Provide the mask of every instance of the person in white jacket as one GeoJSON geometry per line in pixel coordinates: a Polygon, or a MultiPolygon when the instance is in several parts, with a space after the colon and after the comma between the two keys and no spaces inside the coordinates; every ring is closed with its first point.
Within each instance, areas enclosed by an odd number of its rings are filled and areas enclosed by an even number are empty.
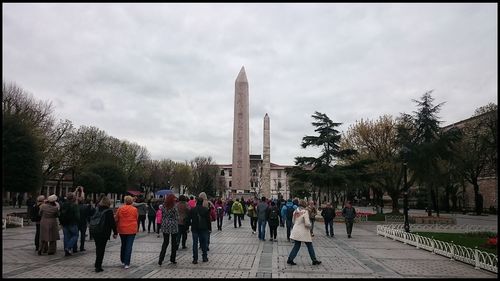
{"type": "Polygon", "coordinates": [[[299,200],[299,204],[298,208],[294,211],[292,221],[293,219],[293,228],[290,235],[290,239],[294,240],[294,246],[291,251],[288,257],[287,264],[296,265],[293,260],[296,257],[301,246],[301,242],[305,242],[313,265],[318,265],[322,262],[317,260],[315,254],[314,249],[312,243],[312,239],[310,231],[311,223],[308,212],[306,208],[307,204],[305,200],[299,200]]]}

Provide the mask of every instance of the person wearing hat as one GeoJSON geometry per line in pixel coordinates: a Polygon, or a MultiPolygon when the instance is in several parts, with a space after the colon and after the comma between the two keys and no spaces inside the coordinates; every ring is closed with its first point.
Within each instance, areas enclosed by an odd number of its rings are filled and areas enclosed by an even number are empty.
{"type": "Polygon", "coordinates": [[[41,195],[37,197],[37,201],[33,204],[31,212],[32,216],[31,215],[31,220],[36,223],[36,229],[35,238],[34,242],[35,242],[36,251],[38,251],[40,247],[40,222],[41,218],[40,213],[40,209],[41,205],[45,203],[45,195],[41,195]]]}
{"type": "Polygon", "coordinates": [[[47,202],[45,204],[41,204],[39,213],[41,217],[40,222],[40,246],[38,250],[38,255],[42,255],[42,253],[46,252],[50,255],[54,255],[56,251],[57,246],[56,241],[60,240],[59,231],[59,227],[57,219],[59,215],[59,207],[57,203],[57,196],[54,194],[47,198],[47,202]]]}

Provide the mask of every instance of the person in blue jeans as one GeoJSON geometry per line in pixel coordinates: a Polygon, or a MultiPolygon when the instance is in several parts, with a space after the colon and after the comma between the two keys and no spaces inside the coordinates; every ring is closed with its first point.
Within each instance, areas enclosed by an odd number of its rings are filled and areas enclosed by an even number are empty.
{"type": "Polygon", "coordinates": [[[79,234],[78,224],[80,219],[80,215],[78,206],[76,203],[76,198],[73,192],[68,192],[66,196],[67,200],[61,205],[61,210],[59,218],[60,224],[62,225],[64,237],[64,244],[65,256],[72,256],[71,251],[75,249],[79,234]]]}
{"type": "Polygon", "coordinates": [[[297,256],[299,249],[300,251],[301,242],[305,242],[313,265],[317,265],[321,264],[321,261],[317,260],[312,243],[312,239],[310,231],[311,223],[308,212],[306,208],[307,204],[305,200],[300,200],[298,208],[294,211],[293,216],[293,228],[291,232],[290,239],[293,239],[295,244],[290,253],[287,260],[287,264],[292,265],[297,265],[293,260],[297,256]]]}
{"type": "Polygon", "coordinates": [[[132,206],[133,200],[132,196],[125,196],[124,200],[126,205],[122,205],[117,211],[115,217],[118,232],[120,236],[121,242],[120,260],[125,269],[129,269],[130,265],[132,249],[136,234],[138,230],[138,211],[136,207],[132,206]]]}
{"type": "Polygon", "coordinates": [[[332,207],[332,205],[328,202],[325,208],[324,207],[321,213],[321,214],[324,220],[325,228],[326,232],[326,236],[334,237],[333,221],[335,217],[335,211],[332,207]]]}
{"type": "Polygon", "coordinates": [[[265,241],[265,232],[267,220],[267,215],[269,206],[268,205],[266,201],[266,197],[262,196],[261,201],[257,206],[257,216],[258,230],[258,234],[259,240],[265,241]]]}
{"type": "Polygon", "coordinates": [[[209,209],[203,206],[203,198],[198,197],[196,202],[196,206],[189,211],[188,222],[191,226],[191,230],[193,243],[193,259],[192,263],[197,265],[198,261],[198,243],[200,244],[202,251],[202,258],[203,262],[208,262],[208,253],[207,255],[208,243],[209,229],[211,229],[211,222],[210,218],[209,209]]]}

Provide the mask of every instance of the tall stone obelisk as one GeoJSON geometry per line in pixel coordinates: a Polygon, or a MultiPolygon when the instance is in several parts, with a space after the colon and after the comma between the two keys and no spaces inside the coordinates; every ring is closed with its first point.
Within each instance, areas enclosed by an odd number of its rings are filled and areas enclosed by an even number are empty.
{"type": "Polygon", "coordinates": [[[266,197],[266,198],[270,198],[271,194],[271,188],[270,165],[270,120],[267,112],[264,118],[264,128],[263,151],[263,159],[262,182],[262,192],[261,190],[262,195],[266,197]]]}
{"type": "Polygon", "coordinates": [[[249,168],[250,170],[249,149],[249,87],[244,67],[242,67],[235,82],[234,118],[233,137],[232,173],[232,189],[248,190],[250,185],[249,168]]]}

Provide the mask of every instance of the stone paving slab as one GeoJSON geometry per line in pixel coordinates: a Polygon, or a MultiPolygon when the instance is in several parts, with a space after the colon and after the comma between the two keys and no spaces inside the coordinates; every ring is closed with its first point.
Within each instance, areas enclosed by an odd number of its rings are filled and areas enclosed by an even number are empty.
{"type": "MultiPolygon", "coordinates": [[[[249,220],[242,221],[242,228],[234,228],[232,221],[225,220],[223,230],[212,232],[208,262],[201,262],[201,250],[198,251],[200,263],[192,265],[192,240],[189,232],[187,243],[188,249],[180,249],[177,253],[177,265],[169,264],[170,246],[167,250],[165,262],[161,267],[157,264],[163,238],[158,238],[156,233],[138,232],[134,243],[130,269],[122,269],[120,262],[120,239],[112,239],[108,242],[103,264],[104,272],[94,273],[95,246],[93,241],[86,241],[86,251],[77,253],[70,257],[64,257],[63,240],[57,241],[57,254],[38,256],[34,249],[33,239],[36,227],[12,228],[3,230],[2,265],[2,278],[204,278],[388,278],[496,278],[497,274],[482,270],[476,270],[473,266],[456,261],[377,235],[375,223],[359,223],[354,225],[353,238],[348,239],[342,224],[336,224],[335,238],[327,237],[323,232],[323,224],[316,223],[313,243],[317,257],[322,261],[322,265],[312,266],[306,246],[303,244],[295,260],[296,266],[287,265],[286,260],[293,246],[286,238],[286,229],[278,227],[278,242],[259,241],[256,234],[252,234],[249,220]]],[[[268,239],[269,231],[267,227],[266,234],[268,239]]]]}

